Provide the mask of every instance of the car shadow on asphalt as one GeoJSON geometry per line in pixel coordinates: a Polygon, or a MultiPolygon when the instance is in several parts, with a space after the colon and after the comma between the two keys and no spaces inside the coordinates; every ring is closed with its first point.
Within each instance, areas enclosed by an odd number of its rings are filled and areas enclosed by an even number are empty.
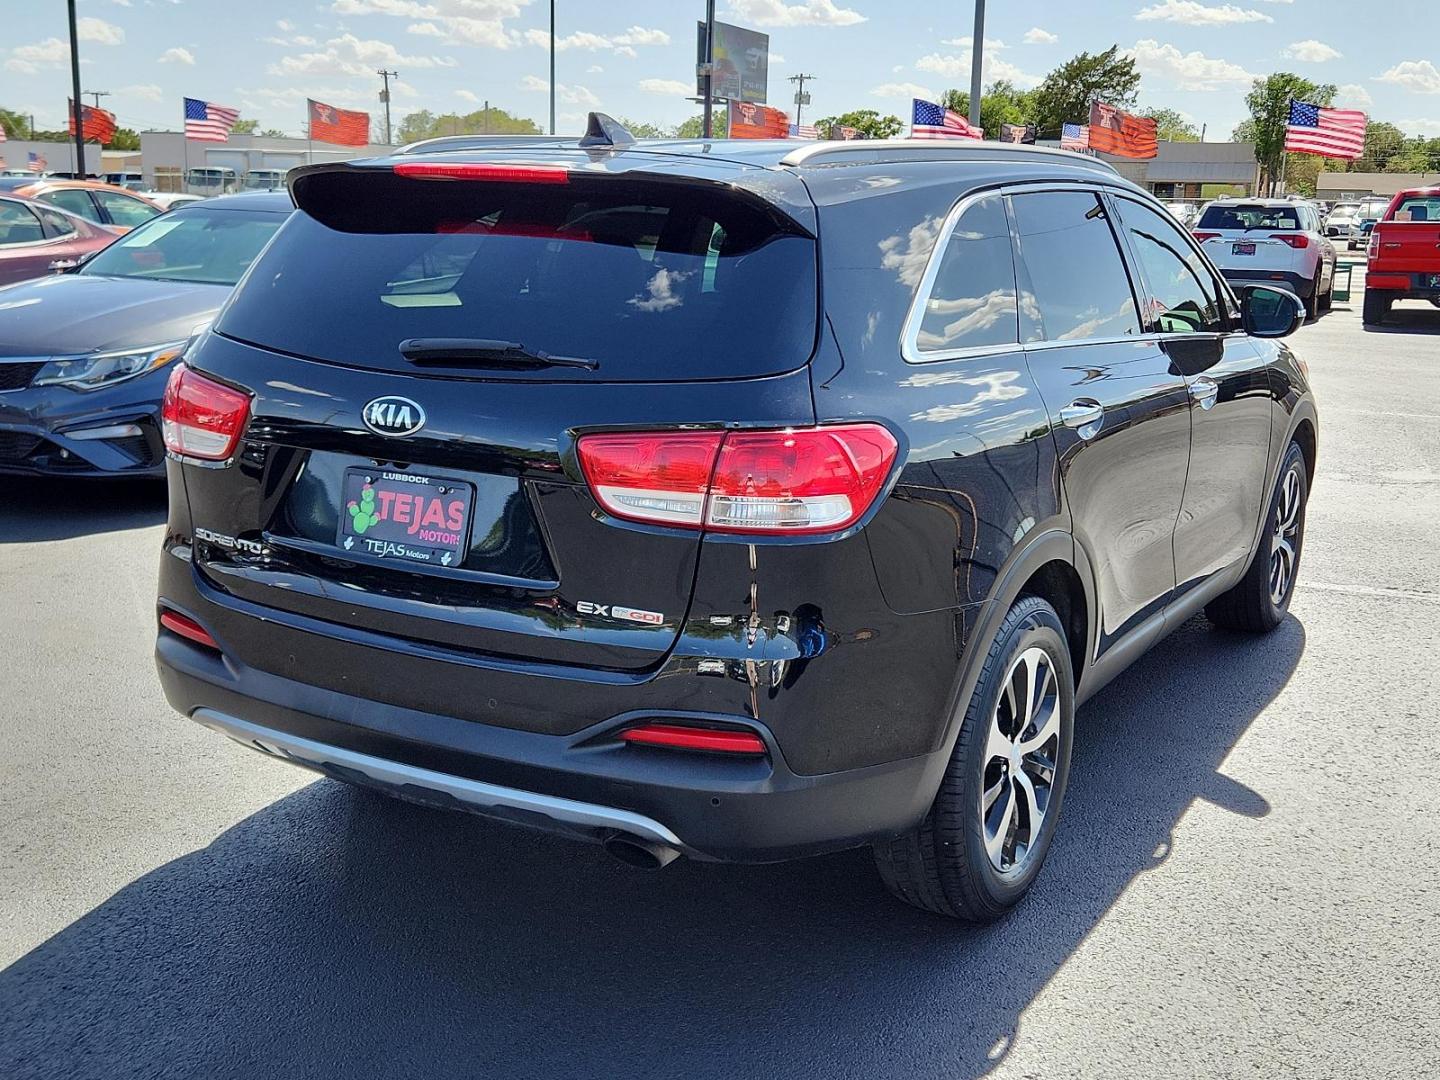
{"type": "Polygon", "coordinates": [[[1440,311],[1432,307],[1415,307],[1393,308],[1386,316],[1383,325],[1367,325],[1363,327],[1365,333],[1386,334],[1413,334],[1420,333],[1430,335],[1440,334],[1440,311]]]}
{"type": "Polygon", "coordinates": [[[166,520],[167,497],[164,479],[94,480],[0,476],[0,544],[41,542],[160,525],[166,520]]]}
{"type": "MultiPolygon", "coordinates": [[[[998,926],[970,928],[908,909],[885,895],[864,850],[763,868],[677,863],[658,874],[632,870],[592,848],[460,815],[403,804],[321,779],[238,823],[205,847],[147,873],[0,973],[0,1076],[28,1077],[485,1076],[506,1077],[975,1077],[991,1071],[1024,1034],[1024,1011],[1132,882],[1170,857],[1177,823],[1197,799],[1235,813],[1235,831],[1270,812],[1266,798],[1220,772],[1227,754],[1293,673],[1306,644],[1302,625],[1292,617],[1266,638],[1226,634],[1193,619],[1081,711],[1065,814],[1049,863],[1028,900],[998,926]]],[[[236,752],[235,768],[280,767],[236,752]]]]}

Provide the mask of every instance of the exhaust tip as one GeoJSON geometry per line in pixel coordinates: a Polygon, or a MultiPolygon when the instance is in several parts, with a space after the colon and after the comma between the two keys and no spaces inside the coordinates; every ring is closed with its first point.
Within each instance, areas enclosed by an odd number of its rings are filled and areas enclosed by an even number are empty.
{"type": "Polygon", "coordinates": [[[660,870],[679,857],[680,853],[676,848],[635,837],[619,834],[612,834],[603,841],[603,847],[612,857],[630,866],[646,870],[660,870]]]}

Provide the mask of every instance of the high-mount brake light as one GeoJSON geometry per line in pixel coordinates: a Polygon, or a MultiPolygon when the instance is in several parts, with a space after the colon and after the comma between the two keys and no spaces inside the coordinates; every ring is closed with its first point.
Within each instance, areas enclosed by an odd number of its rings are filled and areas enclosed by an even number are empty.
{"type": "Polygon", "coordinates": [[[250,399],[246,394],[205,377],[181,362],[172,371],[163,397],[161,413],[164,443],[171,452],[187,457],[212,461],[225,461],[232,455],[241,438],[249,415],[250,399]]]}
{"type": "Polygon", "coordinates": [[[601,434],[582,436],[577,447],[582,470],[598,502],[609,513],[627,520],[727,533],[758,535],[809,535],[838,532],[852,526],[867,513],[884,486],[899,448],[894,436],[882,425],[863,423],[830,427],[760,431],[601,434]]]}
{"type": "Polygon", "coordinates": [[[485,181],[539,184],[568,184],[570,177],[569,169],[559,166],[448,162],[417,162],[399,162],[392,167],[396,175],[417,179],[485,181]]]}

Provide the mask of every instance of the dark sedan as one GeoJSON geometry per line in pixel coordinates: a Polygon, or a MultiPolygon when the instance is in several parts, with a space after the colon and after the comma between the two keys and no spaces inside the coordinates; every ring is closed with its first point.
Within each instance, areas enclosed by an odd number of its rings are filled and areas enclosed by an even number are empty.
{"type": "Polygon", "coordinates": [[[288,193],[236,195],[175,210],[138,227],[89,259],[76,271],[0,288],[0,473],[59,474],[76,476],[163,475],[163,449],[157,417],[169,370],[192,335],[209,324],[242,275],[292,209],[288,193]]]}

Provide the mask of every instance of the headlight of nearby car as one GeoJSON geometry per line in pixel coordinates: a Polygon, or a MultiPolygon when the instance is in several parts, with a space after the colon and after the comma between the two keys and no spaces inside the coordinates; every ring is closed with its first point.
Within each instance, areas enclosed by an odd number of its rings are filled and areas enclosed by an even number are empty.
{"type": "Polygon", "coordinates": [[[163,367],[178,358],[184,350],[187,342],[174,342],[138,349],[94,354],[76,359],[53,360],[45,364],[33,380],[32,385],[62,385],[78,391],[90,391],[109,386],[163,367]]]}

